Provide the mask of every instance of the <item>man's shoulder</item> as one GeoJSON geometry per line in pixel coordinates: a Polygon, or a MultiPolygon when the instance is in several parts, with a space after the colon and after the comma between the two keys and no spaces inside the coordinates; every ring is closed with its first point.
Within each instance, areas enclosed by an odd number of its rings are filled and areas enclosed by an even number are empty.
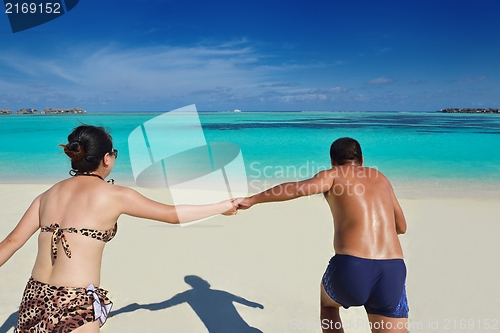
{"type": "Polygon", "coordinates": [[[377,175],[385,177],[386,176],[375,167],[358,166],[346,165],[341,165],[339,166],[334,166],[329,169],[325,170],[324,171],[324,172],[337,174],[339,175],[346,174],[344,175],[351,174],[364,174],[364,173],[368,175],[377,175]]]}

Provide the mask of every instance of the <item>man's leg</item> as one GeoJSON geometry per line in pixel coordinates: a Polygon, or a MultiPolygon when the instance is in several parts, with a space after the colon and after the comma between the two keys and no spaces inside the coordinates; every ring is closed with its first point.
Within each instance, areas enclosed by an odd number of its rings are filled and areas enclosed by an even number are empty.
{"type": "Polygon", "coordinates": [[[340,304],[332,300],[325,290],[321,282],[320,287],[321,291],[320,302],[321,309],[320,310],[321,325],[323,333],[344,333],[340,316],[339,312],[340,304]]]}
{"type": "Polygon", "coordinates": [[[372,333],[406,333],[408,332],[407,328],[408,318],[395,318],[387,317],[382,315],[374,314],[368,314],[368,318],[372,329],[372,333]]]}

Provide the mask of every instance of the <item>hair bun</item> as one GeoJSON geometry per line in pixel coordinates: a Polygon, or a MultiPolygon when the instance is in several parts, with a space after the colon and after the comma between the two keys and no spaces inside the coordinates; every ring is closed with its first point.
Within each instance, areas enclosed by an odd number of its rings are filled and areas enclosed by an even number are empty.
{"type": "Polygon", "coordinates": [[[64,150],[65,154],[73,161],[71,162],[80,162],[85,156],[85,151],[79,140],[75,140],[70,142],[66,145],[60,145],[64,150]]]}
{"type": "Polygon", "coordinates": [[[72,133],[67,136],[67,144],[61,145],[64,149],[65,154],[71,158],[71,168],[78,172],[92,172],[98,169],[102,160],[106,154],[112,151],[113,147],[111,136],[109,134],[103,127],[97,127],[95,126],[83,124],[73,129],[72,133]]]}
{"type": "Polygon", "coordinates": [[[81,142],[78,140],[72,140],[74,141],[70,141],[67,146],[69,151],[77,151],[81,146],[81,142]]]}

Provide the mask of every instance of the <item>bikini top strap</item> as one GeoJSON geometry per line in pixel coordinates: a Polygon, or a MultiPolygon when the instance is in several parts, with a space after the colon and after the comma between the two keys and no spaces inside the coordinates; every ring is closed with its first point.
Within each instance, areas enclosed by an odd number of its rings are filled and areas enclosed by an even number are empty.
{"type": "Polygon", "coordinates": [[[71,228],[73,233],[77,233],[97,240],[105,242],[108,242],[116,235],[118,226],[116,222],[112,229],[106,230],[105,231],[92,229],[84,228],[79,229],[71,228]]]}
{"type": "Polygon", "coordinates": [[[73,227],[67,228],[62,228],[56,223],[49,226],[43,227],[41,229],[42,232],[52,232],[51,249],[54,260],[57,258],[57,244],[60,240],[63,247],[63,249],[68,258],[71,258],[71,252],[69,244],[64,233],[65,232],[80,234],[103,242],[108,242],[116,235],[117,231],[117,223],[115,223],[114,227],[110,229],[105,231],[97,230],[93,229],[83,228],[78,229],[73,227]]]}
{"type": "Polygon", "coordinates": [[[56,259],[57,257],[57,244],[60,240],[63,247],[63,249],[68,258],[71,258],[71,251],[65,235],[63,231],[74,232],[70,229],[75,229],[73,228],[62,229],[57,223],[51,225],[47,227],[42,227],[41,230],[43,232],[52,232],[51,246],[51,250],[53,258],[56,259]]]}

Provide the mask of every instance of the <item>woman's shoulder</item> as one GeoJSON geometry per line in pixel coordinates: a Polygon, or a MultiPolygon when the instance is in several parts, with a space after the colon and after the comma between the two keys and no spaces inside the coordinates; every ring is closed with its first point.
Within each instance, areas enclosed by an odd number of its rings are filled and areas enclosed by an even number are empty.
{"type": "Polygon", "coordinates": [[[51,195],[52,193],[57,192],[63,187],[65,186],[65,183],[70,179],[65,179],[63,180],[62,180],[49,187],[46,191],[42,192],[39,196],[39,198],[43,198],[51,195]]]}
{"type": "Polygon", "coordinates": [[[108,196],[114,193],[120,193],[123,187],[115,185],[102,181],[89,183],[87,182],[83,182],[75,177],[71,177],[60,181],[53,185],[39,196],[42,198],[42,199],[61,195],[68,196],[74,195],[78,196],[82,196],[88,195],[92,196],[96,195],[98,196],[102,194],[108,196]]]}
{"type": "Polygon", "coordinates": [[[128,201],[133,201],[143,197],[144,196],[134,189],[129,187],[118,185],[110,185],[108,188],[109,192],[107,192],[108,198],[124,203],[128,201]]]}

